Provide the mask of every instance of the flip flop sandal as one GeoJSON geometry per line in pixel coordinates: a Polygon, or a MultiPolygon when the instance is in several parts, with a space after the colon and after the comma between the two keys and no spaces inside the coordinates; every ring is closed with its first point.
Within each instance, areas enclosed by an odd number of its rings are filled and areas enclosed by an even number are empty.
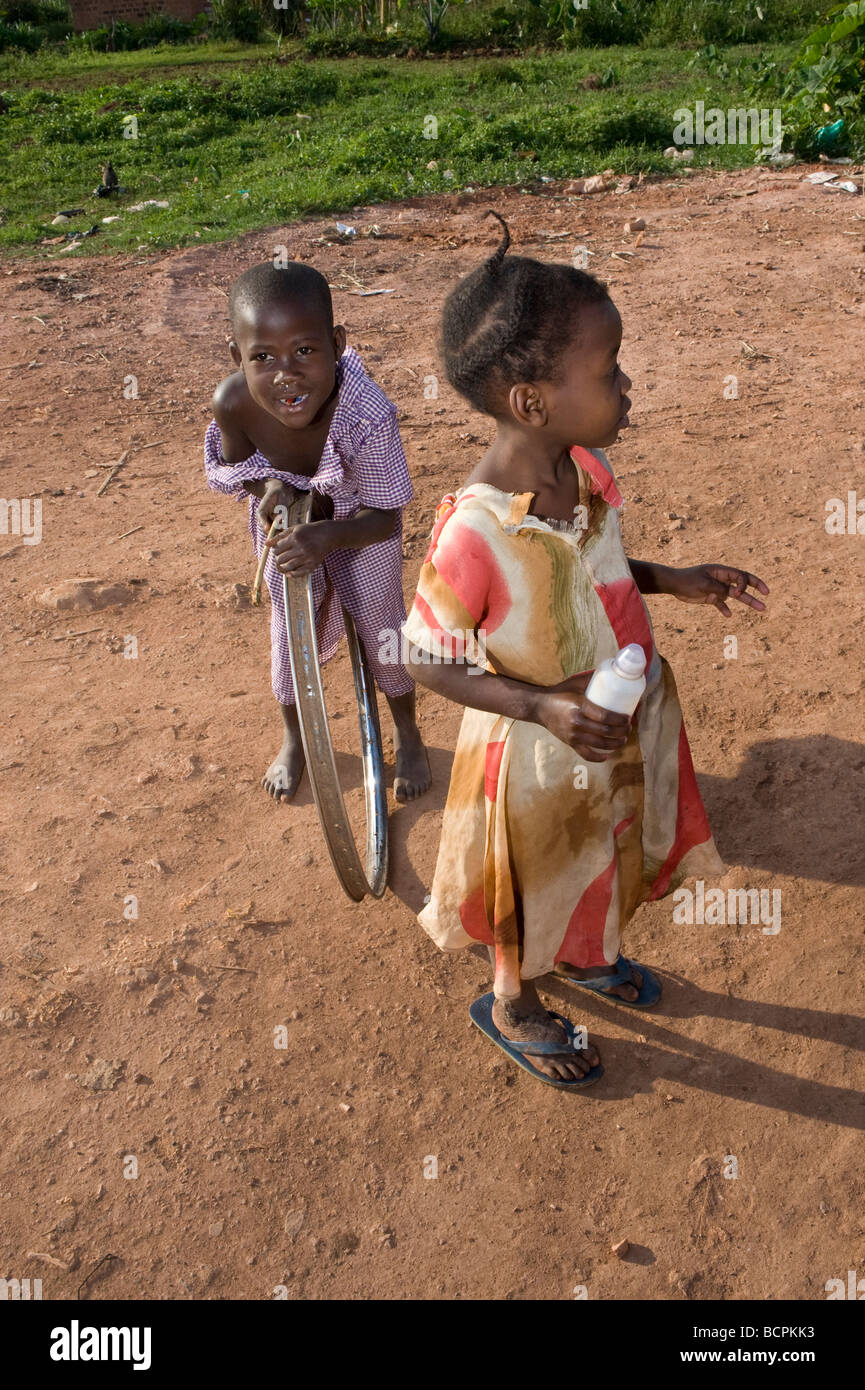
{"type": "Polygon", "coordinates": [[[611,1003],[631,1008],[646,1009],[654,1006],[661,997],[662,989],[661,982],[644,966],[629,960],[620,954],[613,971],[605,975],[585,980],[576,979],[562,972],[556,972],[556,978],[567,981],[571,985],[599,993],[611,1003]],[[631,1001],[605,992],[611,987],[623,983],[632,983],[630,972],[634,966],[642,973],[642,982],[637,999],[631,1001]]]}
{"type": "Polygon", "coordinates": [[[470,1007],[469,1012],[473,1023],[505,1052],[523,1069],[547,1085],[566,1090],[578,1090],[593,1084],[605,1073],[600,1063],[594,1067],[579,1080],[567,1081],[555,1079],[537,1070],[528,1059],[532,1055],[555,1055],[575,1046],[576,1030],[570,1021],[551,1011],[551,1016],[559,1021],[564,1027],[566,1035],[566,1044],[543,1041],[518,1042],[505,1038],[494,1023],[491,1013],[496,996],[491,992],[477,999],[470,1007]]]}

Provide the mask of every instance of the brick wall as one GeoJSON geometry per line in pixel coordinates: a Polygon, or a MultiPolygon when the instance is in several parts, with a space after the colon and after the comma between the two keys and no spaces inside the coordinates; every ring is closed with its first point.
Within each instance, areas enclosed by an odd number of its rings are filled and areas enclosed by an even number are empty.
{"type": "Polygon", "coordinates": [[[207,9],[207,0],[70,0],[75,31],[94,29],[113,20],[122,20],[129,23],[140,22],[154,12],[166,13],[176,18],[188,21],[207,9]]]}

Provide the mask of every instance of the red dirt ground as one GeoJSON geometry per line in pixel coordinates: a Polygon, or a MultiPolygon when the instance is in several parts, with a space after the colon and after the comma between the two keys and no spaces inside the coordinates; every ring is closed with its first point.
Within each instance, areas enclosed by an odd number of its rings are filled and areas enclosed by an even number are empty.
{"type": "MultiPolygon", "coordinates": [[[[571,1298],[580,1284],[592,1299],[824,1298],[827,1279],[865,1272],[863,1179],[863,647],[864,535],[827,535],[825,502],[865,490],[862,419],[864,199],[822,193],[794,170],[685,179],[582,200],[514,191],[352,211],[350,221],[385,235],[348,245],[320,244],[331,219],[144,259],[48,259],[6,265],[2,338],[3,496],[43,497],[43,543],[2,536],[4,684],[0,1158],[0,1275],[42,1277],[45,1297],[131,1298],[270,1298],[281,1284],[292,1298],[571,1298]],[[307,782],[294,806],[274,807],[258,783],[280,740],[269,680],[269,615],[232,596],[253,570],[245,510],[205,489],[201,447],[213,385],[227,370],[225,292],[235,275],[283,243],[340,282],[397,291],[368,299],[336,291],[337,312],[369,368],[400,407],[417,497],[406,513],[405,593],[410,600],[436,502],[467,475],[491,430],[442,384],[438,400],[424,400],[443,294],[496,240],[481,214],[491,203],[509,215],[517,251],[565,260],[584,243],[622,311],[635,423],[610,454],[626,499],[629,553],[680,565],[722,559],[756,571],[773,591],[764,617],[650,601],[660,647],[676,671],[696,764],[729,884],[782,890],[783,928],[673,926],[671,899],[640,909],[626,947],[664,976],[664,1011],[640,1016],[549,982],[548,1001],[591,1028],[607,1073],[589,1093],[566,1098],[515,1069],[468,1022],[467,1005],[490,984],[485,954],[440,955],[414,920],[430,882],[459,711],[425,692],[419,698],[436,784],[424,801],[391,811],[392,885],[383,901],[348,902],[325,855],[307,782]],[[93,613],[57,611],[40,600],[45,589],[82,575],[129,586],[131,604],[93,613]],[[650,224],[633,258],[622,224],[639,214],[650,224]],[[131,442],[127,464],[100,498],[95,492],[131,442]],[[138,920],[123,917],[127,894],[139,898],[138,920]],[[738,658],[724,659],[726,635],[738,635],[738,658]],[[274,1048],[274,1027],[286,1024],[288,1049],[274,1048]],[[738,400],[723,398],[728,375],[738,376],[738,400]],[[122,656],[127,634],[139,641],[138,659],[122,656]],[[138,399],[122,395],[129,374],[138,377],[138,399]],[[632,1244],[623,1262],[610,1253],[622,1237],[632,1244]]],[[[328,674],[333,712],[352,713],[348,661],[342,652],[328,674]]],[[[359,764],[346,720],[334,724],[345,786],[358,786],[359,764]]]]}

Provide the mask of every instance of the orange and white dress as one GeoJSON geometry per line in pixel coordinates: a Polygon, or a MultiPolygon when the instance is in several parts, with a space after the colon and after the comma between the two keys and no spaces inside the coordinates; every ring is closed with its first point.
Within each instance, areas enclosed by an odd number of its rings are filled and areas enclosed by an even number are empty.
{"type": "Polygon", "coordinates": [[[648,681],[625,748],[603,763],[588,762],[540,725],[466,708],[457,743],[430,900],[418,920],[442,950],[480,942],[496,945],[495,995],[514,998],[521,981],[547,974],[559,960],[580,967],[610,965],[618,959],[622,930],[642,901],[662,898],[692,874],[710,878],[723,872],[699,792],[672,671],[656,650],[649,614],[627,563],[620,527],[621,496],[602,450],[573,449],[580,487],[581,524],[574,527],[528,515],[534,493],[510,494],[484,483],[473,484],[441,504],[404,633],[408,641],[434,659],[462,659],[476,636],[489,671],[542,687],[595,667],[631,641],[644,646],[648,681]]]}

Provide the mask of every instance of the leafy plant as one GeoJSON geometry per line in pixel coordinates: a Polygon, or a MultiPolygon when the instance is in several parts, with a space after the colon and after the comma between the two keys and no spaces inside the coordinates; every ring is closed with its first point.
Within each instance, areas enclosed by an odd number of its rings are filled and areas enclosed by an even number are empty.
{"type": "Polygon", "coordinates": [[[762,97],[774,92],[780,102],[786,144],[801,154],[812,156],[822,148],[849,149],[856,153],[865,149],[865,0],[833,6],[826,15],[826,22],[806,37],[790,66],[782,70],[777,64],[764,62],[759,65],[751,84],[751,92],[762,97]],[[836,138],[828,130],[840,121],[844,122],[836,138]]]}

